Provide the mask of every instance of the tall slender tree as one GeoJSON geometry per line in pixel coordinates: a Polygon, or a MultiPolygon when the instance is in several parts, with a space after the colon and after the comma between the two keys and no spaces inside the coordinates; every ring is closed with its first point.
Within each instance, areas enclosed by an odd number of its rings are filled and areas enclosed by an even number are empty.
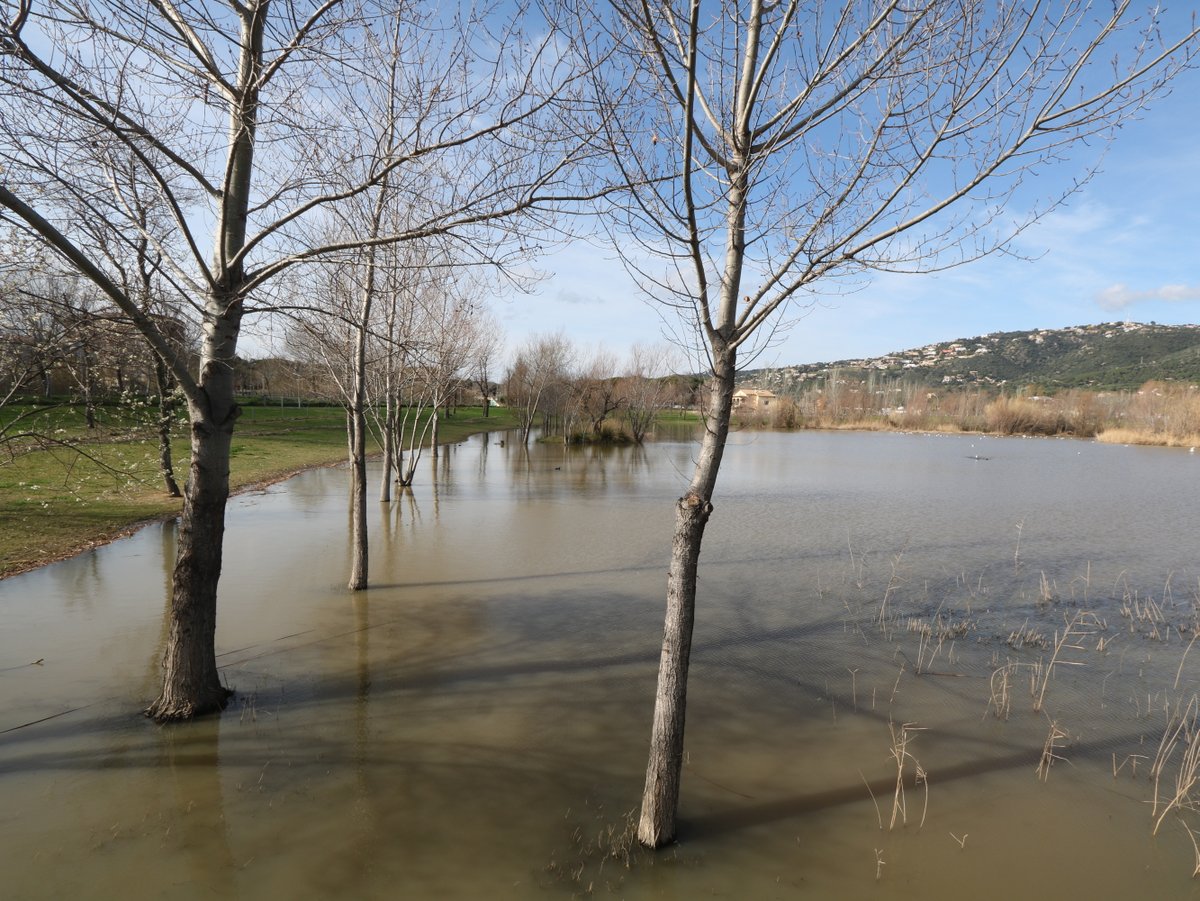
{"type": "Polygon", "coordinates": [[[698,562],[729,429],[734,378],[740,359],[762,344],[794,304],[805,305],[826,285],[874,271],[928,271],[967,262],[1000,248],[1087,178],[1086,161],[1067,190],[1019,213],[1030,192],[1026,177],[1074,156],[1079,143],[1108,140],[1189,64],[1197,48],[1196,24],[1153,10],[1138,19],[1126,0],[1107,4],[964,0],[848,0],[808,4],[795,0],[611,0],[611,28],[581,25],[595,52],[616,53],[605,74],[610,83],[635,86],[608,133],[611,159],[634,189],[633,200],[615,211],[623,217],[617,246],[652,296],[680,310],[689,342],[702,349],[709,373],[702,442],[690,483],[676,507],[659,678],[638,837],[654,848],[675,839],[698,562]],[[643,238],[632,253],[628,234],[643,238]]]}

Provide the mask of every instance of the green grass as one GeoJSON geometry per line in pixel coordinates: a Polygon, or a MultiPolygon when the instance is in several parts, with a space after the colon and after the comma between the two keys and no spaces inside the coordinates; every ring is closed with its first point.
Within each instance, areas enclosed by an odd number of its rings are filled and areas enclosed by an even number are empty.
{"type": "Polygon", "coordinates": [[[677,409],[661,411],[656,418],[656,422],[664,424],[695,424],[699,422],[701,418],[698,412],[694,410],[688,410],[677,409]]]}
{"type": "MultiPolygon", "coordinates": [[[[91,432],[85,428],[81,409],[62,406],[46,413],[38,427],[60,440],[76,442],[75,446],[0,455],[0,578],[70,555],[125,534],[141,522],[177,514],[182,502],[166,497],[157,468],[157,445],[145,420],[118,408],[101,408],[101,427],[91,432]]],[[[310,467],[343,462],[346,458],[345,414],[340,407],[247,407],[238,423],[232,442],[231,483],[233,490],[269,482],[310,467]]],[[[460,408],[452,418],[442,420],[439,439],[452,444],[476,432],[514,428],[517,424],[509,410],[494,408],[486,419],[479,408],[460,408]]],[[[183,437],[173,444],[177,480],[182,484],[187,473],[188,447],[183,437]]],[[[9,422],[15,410],[0,411],[9,422]]],[[[178,433],[187,433],[182,423],[178,433]]]]}

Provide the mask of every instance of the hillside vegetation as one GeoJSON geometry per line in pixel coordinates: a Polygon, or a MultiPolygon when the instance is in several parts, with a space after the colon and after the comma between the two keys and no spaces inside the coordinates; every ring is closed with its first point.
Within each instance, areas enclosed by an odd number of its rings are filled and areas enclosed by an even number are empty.
{"type": "Polygon", "coordinates": [[[933,344],[876,357],[744,371],[738,382],[768,388],[782,394],[796,395],[838,371],[838,377],[876,376],[939,388],[984,387],[1009,391],[1031,387],[1044,394],[1078,387],[1095,391],[1133,391],[1147,381],[1200,383],[1200,325],[1172,326],[1126,322],[1013,332],[1001,332],[933,344]]]}

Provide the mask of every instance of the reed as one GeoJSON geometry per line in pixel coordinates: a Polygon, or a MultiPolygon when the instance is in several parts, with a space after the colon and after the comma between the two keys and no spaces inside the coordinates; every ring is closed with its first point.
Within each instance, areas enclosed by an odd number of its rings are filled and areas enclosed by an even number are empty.
{"type": "Polygon", "coordinates": [[[1011,661],[993,670],[990,680],[990,699],[984,715],[986,717],[988,710],[993,711],[996,719],[1008,720],[1011,710],[1011,680],[1020,664],[1011,661]]]}
{"type": "Polygon", "coordinates": [[[1032,647],[1042,650],[1050,649],[1050,642],[1046,635],[1035,627],[1030,626],[1027,619],[1020,627],[1011,631],[1005,642],[1009,646],[1016,650],[1032,647]]]}
{"type": "Polygon", "coordinates": [[[1066,747],[1064,743],[1069,739],[1069,734],[1058,726],[1057,721],[1051,721],[1049,730],[1042,751],[1036,771],[1040,781],[1044,782],[1048,780],[1049,772],[1055,761],[1066,759],[1056,752],[1066,747]]]}
{"type": "Polygon", "coordinates": [[[889,722],[891,737],[890,755],[896,765],[896,779],[889,829],[895,829],[898,819],[902,826],[907,824],[907,800],[904,784],[906,768],[911,761],[914,775],[914,787],[919,785],[924,787],[924,800],[919,827],[923,827],[926,818],[928,803],[928,781],[926,773],[909,749],[917,733],[925,730],[913,723],[905,723],[898,730],[893,722],[889,722]]]}
{"type": "Polygon", "coordinates": [[[1049,662],[1046,666],[1037,691],[1033,709],[1038,713],[1042,710],[1047,689],[1055,667],[1061,665],[1080,666],[1084,665],[1082,661],[1071,661],[1063,659],[1063,652],[1067,650],[1086,650],[1080,643],[1083,639],[1094,635],[1103,628],[1103,623],[1095,614],[1088,611],[1078,611],[1065,623],[1061,635],[1056,629],[1053,653],[1049,662]]]}
{"type": "Polygon", "coordinates": [[[1156,836],[1164,819],[1171,810],[1193,809],[1198,805],[1193,793],[1200,780],[1200,732],[1197,728],[1197,716],[1200,711],[1200,703],[1194,695],[1181,715],[1173,716],[1169,719],[1159,746],[1152,772],[1154,776],[1154,796],[1152,814],[1156,818],[1153,832],[1156,836]],[[1169,796],[1162,795],[1159,788],[1165,771],[1177,747],[1183,748],[1179,764],[1175,771],[1173,788],[1169,796]]]}
{"type": "Polygon", "coordinates": [[[886,631],[889,614],[888,609],[889,600],[901,583],[899,568],[906,550],[902,549],[899,553],[893,556],[889,580],[882,599],[876,621],[882,630],[886,631]]]}
{"type": "Polygon", "coordinates": [[[1180,820],[1180,824],[1184,829],[1191,841],[1194,851],[1194,866],[1192,874],[1193,879],[1200,874],[1200,846],[1197,842],[1195,834],[1191,828],[1184,822],[1180,820]]]}
{"type": "Polygon", "coordinates": [[[1188,655],[1199,633],[1193,630],[1193,634],[1185,649],[1181,658],[1174,683],[1174,689],[1178,690],[1179,685],[1182,675],[1182,671],[1188,655]]]}
{"type": "Polygon", "coordinates": [[[1138,762],[1139,760],[1143,761],[1148,759],[1147,755],[1135,754],[1126,755],[1125,759],[1118,766],[1115,752],[1112,753],[1112,767],[1113,777],[1115,780],[1128,763],[1131,767],[1131,778],[1136,779],[1138,762]]]}
{"type": "Polygon", "coordinates": [[[1051,605],[1056,601],[1058,596],[1056,588],[1048,579],[1044,571],[1041,571],[1039,588],[1038,605],[1043,607],[1047,607],[1051,605]]]}
{"type": "Polygon", "coordinates": [[[882,822],[882,813],[877,799],[871,787],[869,782],[860,770],[859,774],[870,796],[876,811],[878,827],[882,832],[883,827],[882,822]]]}

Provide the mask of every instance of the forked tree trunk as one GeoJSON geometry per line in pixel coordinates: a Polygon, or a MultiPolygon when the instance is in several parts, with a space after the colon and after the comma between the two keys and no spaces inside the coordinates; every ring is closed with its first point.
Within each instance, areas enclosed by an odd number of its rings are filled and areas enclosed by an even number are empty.
{"type": "Polygon", "coordinates": [[[684,739],[687,681],[693,631],[698,563],[705,528],[713,509],[711,500],[728,433],[732,401],[736,350],[721,347],[715,357],[703,442],[688,493],[676,503],[676,522],[668,580],[666,614],[648,764],[637,839],[647,847],[658,848],[676,839],[684,739]]]}

